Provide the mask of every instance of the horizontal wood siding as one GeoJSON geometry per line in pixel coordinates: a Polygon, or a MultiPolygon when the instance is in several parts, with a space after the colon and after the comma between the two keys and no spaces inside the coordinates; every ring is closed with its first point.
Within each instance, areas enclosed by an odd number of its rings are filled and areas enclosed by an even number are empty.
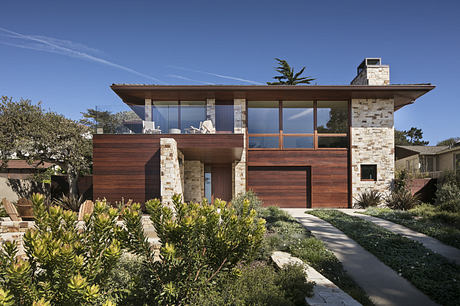
{"type": "MultiPolygon", "coordinates": [[[[307,166],[311,167],[311,204],[313,208],[318,207],[348,207],[348,150],[248,150],[248,166],[307,166]]],[[[281,197],[292,197],[286,193],[278,195],[281,197]]],[[[248,188],[252,189],[251,180],[248,180],[248,188]]],[[[267,190],[273,188],[273,186],[266,186],[267,190]]],[[[251,176],[248,169],[248,177],[252,177],[251,176]]]]}
{"type": "Polygon", "coordinates": [[[305,208],[307,207],[308,199],[310,193],[309,189],[309,171],[308,167],[280,167],[276,166],[266,167],[250,166],[248,169],[248,184],[253,191],[264,201],[264,206],[292,207],[305,208]]]}
{"type": "Polygon", "coordinates": [[[126,200],[131,199],[143,203],[148,199],[160,197],[160,177],[159,168],[160,166],[159,137],[149,137],[145,135],[94,135],[93,142],[93,195],[94,199],[105,197],[110,202],[120,201],[122,197],[126,200]]]}

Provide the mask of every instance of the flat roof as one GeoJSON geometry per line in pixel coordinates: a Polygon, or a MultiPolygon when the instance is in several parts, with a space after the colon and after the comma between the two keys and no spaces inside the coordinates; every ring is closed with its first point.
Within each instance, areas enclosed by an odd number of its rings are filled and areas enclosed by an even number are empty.
{"type": "Polygon", "coordinates": [[[379,98],[383,99],[394,98],[395,102],[395,110],[412,103],[418,98],[436,87],[430,84],[410,84],[373,86],[369,85],[262,85],[158,85],[136,84],[112,84],[111,88],[126,104],[141,105],[145,104],[145,99],[150,99],[160,101],[193,101],[204,100],[208,98],[213,98],[217,100],[224,100],[243,99],[255,101],[294,100],[336,100],[366,98],[379,98]]]}

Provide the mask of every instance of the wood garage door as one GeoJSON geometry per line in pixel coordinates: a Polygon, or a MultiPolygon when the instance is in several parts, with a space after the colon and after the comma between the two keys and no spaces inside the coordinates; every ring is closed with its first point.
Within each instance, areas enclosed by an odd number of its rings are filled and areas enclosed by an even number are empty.
{"type": "Polygon", "coordinates": [[[308,207],[311,200],[310,185],[310,167],[303,167],[291,166],[287,167],[275,166],[250,166],[248,169],[248,188],[253,190],[264,202],[264,206],[273,206],[295,208],[304,208],[308,207]]]}

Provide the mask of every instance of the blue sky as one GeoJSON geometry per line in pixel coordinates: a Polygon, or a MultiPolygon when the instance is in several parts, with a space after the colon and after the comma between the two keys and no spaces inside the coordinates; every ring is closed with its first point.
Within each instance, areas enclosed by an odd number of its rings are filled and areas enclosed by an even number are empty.
{"type": "Polygon", "coordinates": [[[406,129],[415,126],[423,129],[425,138],[432,144],[449,137],[460,136],[460,17],[460,1],[235,1],[48,1],[37,1],[3,1],[1,6],[0,39],[0,94],[17,98],[21,97],[42,102],[45,107],[75,119],[80,118],[80,113],[97,105],[121,105],[121,101],[108,87],[113,83],[201,84],[255,84],[269,82],[274,75],[275,57],[283,58],[297,68],[307,65],[307,74],[316,78],[319,85],[349,84],[355,75],[357,66],[364,57],[381,57],[384,64],[390,65],[391,82],[395,84],[408,83],[432,83],[438,87],[413,104],[395,113],[395,128],[406,129]]]}

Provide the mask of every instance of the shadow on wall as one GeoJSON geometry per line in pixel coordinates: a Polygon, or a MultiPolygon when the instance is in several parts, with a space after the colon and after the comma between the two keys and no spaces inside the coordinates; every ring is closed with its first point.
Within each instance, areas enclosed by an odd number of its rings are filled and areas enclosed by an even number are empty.
{"type": "Polygon", "coordinates": [[[48,194],[48,187],[44,184],[27,179],[16,179],[6,178],[0,177],[0,198],[5,198],[10,201],[16,201],[20,198],[26,198],[30,197],[33,193],[37,192],[39,193],[48,194]]]}
{"type": "MultiPolygon", "coordinates": [[[[50,195],[52,199],[56,199],[60,198],[63,194],[67,195],[69,191],[69,186],[67,176],[57,176],[53,175],[51,178],[50,195]]],[[[93,189],[92,176],[82,176],[78,178],[77,186],[78,190],[78,196],[82,195],[84,200],[93,200],[93,189]]]]}

